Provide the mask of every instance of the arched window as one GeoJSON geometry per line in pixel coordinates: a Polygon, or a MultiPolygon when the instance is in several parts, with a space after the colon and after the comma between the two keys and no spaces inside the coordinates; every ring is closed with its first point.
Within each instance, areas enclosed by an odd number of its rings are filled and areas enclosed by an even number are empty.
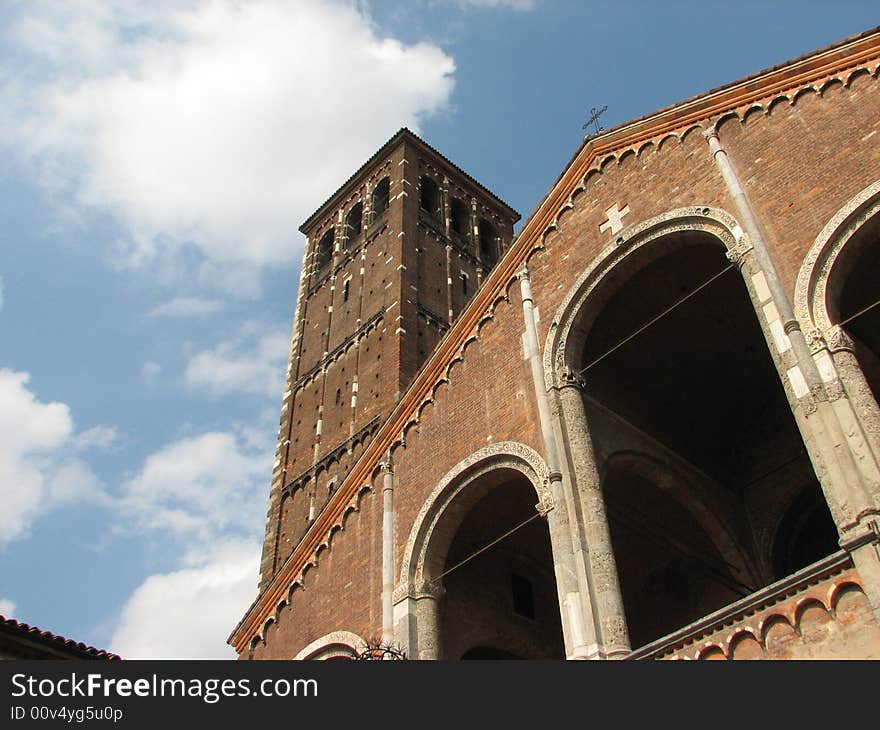
{"type": "Polygon", "coordinates": [[[467,205],[457,198],[453,198],[451,205],[451,227],[454,232],[463,237],[467,237],[469,222],[469,210],[467,205]]]}
{"type": "Polygon", "coordinates": [[[479,223],[479,249],[480,257],[487,268],[491,268],[498,259],[499,255],[497,240],[497,234],[493,225],[484,219],[481,219],[479,223]]]}
{"type": "Polygon", "coordinates": [[[426,176],[420,177],[420,207],[435,218],[440,218],[440,191],[438,186],[434,180],[426,176]]]}
{"type": "Polygon", "coordinates": [[[362,231],[362,214],[363,206],[360,202],[351,208],[346,218],[345,229],[346,233],[345,242],[346,248],[350,247],[352,243],[362,231]]]}
{"type": "Polygon", "coordinates": [[[376,219],[388,208],[390,200],[390,177],[385,177],[377,185],[372,194],[371,208],[372,214],[372,220],[376,219]]]}
{"type": "Polygon", "coordinates": [[[334,239],[334,230],[330,228],[322,237],[319,241],[316,252],[316,269],[319,271],[326,267],[330,262],[332,255],[334,239]]]}

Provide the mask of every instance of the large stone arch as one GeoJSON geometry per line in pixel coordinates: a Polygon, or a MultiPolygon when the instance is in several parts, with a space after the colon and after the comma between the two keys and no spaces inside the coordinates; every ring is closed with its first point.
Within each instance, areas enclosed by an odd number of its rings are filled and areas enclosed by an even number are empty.
{"type": "Polygon", "coordinates": [[[722,209],[706,206],[696,206],[672,210],[624,229],[615,239],[601,250],[590,264],[579,276],[558,308],[550,326],[543,351],[545,381],[548,389],[558,386],[563,373],[574,368],[566,359],[571,353],[572,331],[576,321],[589,301],[595,313],[601,308],[602,301],[595,301],[594,293],[612,271],[617,270],[636,254],[672,233],[683,231],[701,231],[714,235],[726,249],[731,260],[741,258],[751,247],[748,237],[734,217],[722,209]]]}
{"type": "MultiPolygon", "coordinates": [[[[552,498],[549,486],[549,471],[542,457],[532,448],[519,442],[505,441],[483,447],[458,463],[443,476],[426,500],[414,521],[404,548],[394,598],[395,637],[410,658],[433,659],[439,656],[439,637],[438,600],[444,590],[438,579],[458,521],[482,495],[478,486],[483,478],[493,473],[508,470],[522,475],[534,488],[536,513],[544,515],[552,509],[552,498]]],[[[551,542],[555,556],[556,548],[551,535],[551,542]]]]}
{"type": "Polygon", "coordinates": [[[356,659],[367,647],[367,643],[357,634],[349,631],[342,630],[329,633],[310,643],[296,654],[292,659],[296,660],[356,659]]]}
{"type": "MultiPolygon", "coordinates": [[[[741,412],[755,415],[767,410],[773,420],[785,425],[778,432],[779,450],[759,450],[760,439],[754,434],[743,447],[750,454],[762,454],[753,473],[758,480],[768,481],[773,470],[768,453],[791,458],[792,484],[807,484],[821,492],[816,455],[811,451],[803,414],[798,411],[800,395],[791,379],[794,353],[747,234],[730,213],[708,205],[672,210],[624,229],[597,254],[575,281],[550,322],[543,354],[544,380],[560,418],[559,432],[565,453],[563,468],[576,486],[591,555],[598,546],[604,560],[592,566],[596,593],[618,580],[616,559],[609,534],[602,470],[612,448],[610,440],[600,444],[594,437],[594,424],[588,422],[596,412],[580,372],[591,366],[628,339],[619,340],[606,315],[610,303],[644,270],[664,271],[662,262],[670,255],[675,266],[692,259],[681,255],[685,248],[699,254],[690,278],[670,279],[693,293],[702,289],[702,282],[725,276],[721,297],[735,304],[734,334],[751,338],[742,341],[754,354],[755,370],[740,366],[746,359],[721,360],[720,371],[706,370],[698,393],[719,392],[724,413],[733,413],[731,399],[741,391],[740,402],[752,404],[741,412]],[[589,341],[598,323],[605,333],[591,353],[589,341]],[[738,374],[754,372],[743,382],[738,374]],[[765,395],[769,406],[764,410],[761,404],[765,395]]],[[[689,443],[681,421],[663,419],[664,409],[674,409],[675,388],[662,391],[671,395],[646,406],[662,436],[661,446],[672,455],[685,457],[696,472],[711,467],[706,479],[720,495],[729,490],[728,509],[722,518],[732,524],[710,532],[722,542],[714,547],[740,569],[735,577],[741,591],[753,591],[773,580],[754,552],[752,542],[753,493],[761,493],[744,469],[732,468],[736,461],[728,452],[721,461],[713,461],[716,450],[706,450],[706,438],[689,443]]],[[[724,326],[711,331],[713,353],[726,353],[731,335],[724,326]]],[[[714,443],[724,443],[733,431],[720,418],[710,432],[714,443]]],[[[688,331],[677,328],[673,336],[680,352],[688,351],[688,331]]],[[[669,291],[656,301],[661,308],[678,301],[669,291]]],[[[643,331],[627,319],[622,336],[643,331]]],[[[651,441],[651,430],[641,432],[636,420],[627,427],[651,441]]],[[[654,338],[651,352],[663,353],[663,340],[654,338]]],[[[713,310],[723,309],[724,299],[714,299],[713,310]]],[[[627,301],[631,303],[638,292],[630,289],[627,301]]],[[[733,600],[717,592],[715,601],[733,600]]],[[[696,417],[705,419],[708,409],[701,410],[696,417]]],[[[605,600],[609,606],[616,602],[611,595],[605,600]]],[[[599,381],[604,389],[611,381],[599,381]]],[[[706,525],[705,510],[700,521],[706,525]]],[[[666,534],[658,524],[658,534],[666,534]]]]}
{"type": "Polygon", "coordinates": [[[794,300],[795,313],[806,333],[815,360],[857,463],[861,466],[876,500],[880,497],[880,410],[855,353],[852,341],[831,312],[829,303],[841,293],[834,290],[834,276],[844,254],[854,239],[868,223],[880,220],[880,179],[849,200],[828,222],[816,238],[806,255],[797,277],[794,300]]]}

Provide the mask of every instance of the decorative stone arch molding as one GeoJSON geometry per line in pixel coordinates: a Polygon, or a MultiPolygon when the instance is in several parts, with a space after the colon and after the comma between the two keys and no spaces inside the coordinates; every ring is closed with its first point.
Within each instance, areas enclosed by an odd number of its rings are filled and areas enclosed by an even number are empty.
{"type": "Polygon", "coordinates": [[[829,282],[830,275],[842,252],[853,237],[864,224],[880,212],[880,179],[848,201],[829,221],[819,234],[806,255],[798,275],[795,290],[795,313],[804,325],[817,329],[824,334],[836,327],[828,310],[829,282]]]}
{"type": "Polygon", "coordinates": [[[421,590],[433,579],[425,564],[430,542],[438,523],[449,507],[465,490],[482,476],[500,469],[513,469],[523,474],[534,486],[538,500],[535,509],[544,514],[552,508],[552,498],[549,487],[549,471],[542,457],[532,448],[519,442],[503,441],[481,448],[457,464],[443,477],[427,499],[416,517],[404,550],[396,593],[406,590],[421,590]]]}
{"type": "MultiPolygon", "coordinates": [[[[565,375],[574,371],[577,364],[570,362],[573,330],[586,304],[594,299],[597,290],[611,272],[635,254],[671,233],[690,231],[705,232],[715,236],[726,249],[728,258],[741,266],[752,247],[747,235],[734,217],[722,209],[706,206],[695,206],[672,210],[624,229],[600,251],[570,289],[551,322],[543,352],[545,382],[548,389],[560,386],[565,375]]],[[[595,306],[594,317],[602,306],[595,306]]]]}
{"type": "Polygon", "coordinates": [[[840,264],[843,253],[865,224],[880,214],[880,179],[849,200],[828,222],[819,234],[806,255],[796,281],[794,301],[795,313],[806,333],[810,348],[856,461],[863,472],[876,500],[880,501],[880,411],[854,352],[853,344],[842,327],[837,324],[828,306],[833,296],[835,267],[840,264]]]}
{"type": "Polygon", "coordinates": [[[534,487],[537,499],[536,510],[545,515],[554,507],[549,484],[549,471],[542,457],[532,448],[519,442],[505,441],[483,447],[458,463],[443,476],[416,516],[404,549],[397,585],[393,592],[395,639],[411,659],[437,659],[440,653],[438,600],[444,591],[436,579],[454,533],[444,529],[443,521],[450,518],[450,508],[461,503],[462,496],[486,475],[499,470],[513,470],[523,475],[534,487]]]}
{"type": "Polygon", "coordinates": [[[354,659],[367,648],[367,643],[358,635],[352,632],[342,630],[329,633],[310,643],[294,656],[293,660],[324,660],[338,658],[354,659]]]}

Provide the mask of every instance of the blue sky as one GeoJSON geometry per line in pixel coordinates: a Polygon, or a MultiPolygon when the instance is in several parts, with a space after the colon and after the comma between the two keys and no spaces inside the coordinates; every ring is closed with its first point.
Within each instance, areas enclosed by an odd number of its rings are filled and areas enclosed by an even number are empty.
{"type": "Polygon", "coordinates": [[[610,127],[880,24],[873,2],[563,2],[559,0],[431,0],[369,3],[167,0],[119,3],[33,0],[0,6],[0,591],[0,613],[133,657],[232,657],[224,639],[253,598],[303,238],[296,227],[401,125],[413,129],[527,217],[578,147],[590,107],[609,106],[602,123],[610,127]]]}

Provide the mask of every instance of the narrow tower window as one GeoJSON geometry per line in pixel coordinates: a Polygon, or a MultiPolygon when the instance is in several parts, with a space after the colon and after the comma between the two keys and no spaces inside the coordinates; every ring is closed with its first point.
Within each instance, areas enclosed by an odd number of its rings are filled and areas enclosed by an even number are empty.
{"type": "Polygon", "coordinates": [[[479,237],[480,257],[487,268],[491,268],[498,259],[497,235],[494,226],[484,219],[481,219],[479,225],[479,237]]]}
{"type": "Polygon", "coordinates": [[[440,218],[440,193],[439,188],[435,182],[430,177],[422,176],[420,180],[420,207],[427,212],[434,218],[440,218]]]}
{"type": "Polygon", "coordinates": [[[334,230],[330,229],[323,235],[318,244],[316,254],[316,267],[319,271],[329,264],[332,257],[332,253],[334,238],[334,230]]]}
{"type": "Polygon", "coordinates": [[[373,221],[383,212],[388,208],[390,199],[390,178],[384,177],[378,184],[372,194],[372,206],[371,206],[373,221]]]}
{"type": "Polygon", "coordinates": [[[362,213],[363,207],[361,203],[357,203],[349,212],[346,218],[346,248],[348,248],[361,232],[362,228],[362,213]]]}
{"type": "Polygon", "coordinates": [[[451,227],[454,232],[463,237],[467,237],[469,222],[469,209],[461,200],[454,198],[451,203],[451,227]]]}

